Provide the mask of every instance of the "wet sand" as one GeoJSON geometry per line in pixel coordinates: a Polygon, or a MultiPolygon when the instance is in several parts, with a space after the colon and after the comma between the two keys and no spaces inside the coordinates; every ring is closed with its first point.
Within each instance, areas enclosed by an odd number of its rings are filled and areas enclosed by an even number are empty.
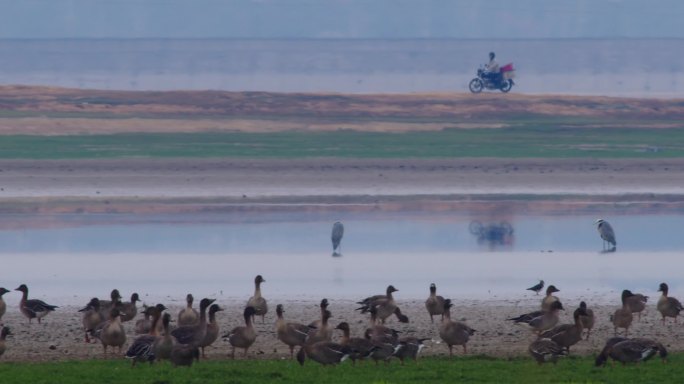
{"type": "MultiPolygon", "coordinates": [[[[77,306],[67,305],[46,317],[43,324],[31,324],[14,308],[9,309],[2,322],[10,326],[14,334],[8,341],[8,349],[2,359],[6,361],[54,361],[80,359],[103,359],[102,347],[99,343],[85,344],[77,306]]],[[[452,314],[453,319],[465,322],[477,331],[468,344],[468,354],[504,357],[527,356],[527,347],[534,339],[533,334],[525,328],[504,319],[537,309],[542,295],[521,294],[520,299],[500,299],[482,300],[456,299],[452,314]]],[[[307,324],[319,317],[318,300],[311,298],[283,300],[269,300],[270,310],[264,323],[257,317],[256,326],[258,334],[256,343],[250,350],[248,359],[284,359],[289,357],[289,348],[276,339],[274,325],[275,319],[274,308],[277,303],[284,303],[286,320],[307,324]]],[[[572,323],[572,312],[583,298],[596,314],[596,325],[589,340],[584,340],[571,348],[572,353],[584,355],[598,353],[607,338],[613,336],[612,324],[608,320],[609,314],[619,307],[619,299],[610,300],[604,296],[588,293],[585,297],[563,300],[567,310],[561,314],[561,323],[572,323]]],[[[414,336],[431,339],[422,353],[426,356],[448,356],[448,347],[442,343],[438,333],[439,316],[431,323],[424,306],[424,299],[406,300],[397,299],[402,311],[410,317],[410,324],[401,324],[391,317],[387,325],[401,331],[403,336],[414,336]]],[[[680,325],[673,324],[670,318],[664,327],[655,306],[656,297],[652,296],[641,322],[635,319],[629,335],[658,339],[671,351],[684,351],[684,340],[680,325]]],[[[345,320],[351,325],[353,336],[360,336],[368,323],[368,318],[353,310],[357,306],[351,299],[332,299],[329,308],[333,314],[331,322],[333,326],[345,320]]],[[[242,308],[246,300],[220,298],[216,301],[226,311],[218,313],[218,321],[222,333],[242,324],[242,308]]],[[[207,358],[213,360],[229,359],[230,344],[220,339],[207,349],[207,358]]],[[[124,351],[134,339],[133,322],[125,323],[128,338],[124,351]]],[[[181,307],[181,301],[167,302],[174,319],[181,307]]],[[[459,356],[463,353],[459,346],[455,350],[459,356]]],[[[340,338],[338,330],[334,339],[340,338]]]]}

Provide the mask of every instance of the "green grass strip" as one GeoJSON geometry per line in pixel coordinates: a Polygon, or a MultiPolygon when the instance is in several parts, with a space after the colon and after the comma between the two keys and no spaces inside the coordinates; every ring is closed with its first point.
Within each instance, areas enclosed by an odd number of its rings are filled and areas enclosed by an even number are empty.
{"type": "Polygon", "coordinates": [[[5,383],[143,383],[168,384],[201,383],[248,384],[253,383],[384,383],[553,383],[558,382],[589,383],[680,383],[684,377],[684,354],[672,354],[667,365],[657,359],[638,365],[594,367],[592,357],[570,357],[562,359],[556,364],[537,365],[531,358],[501,359],[477,356],[446,358],[423,358],[417,363],[409,362],[403,367],[396,360],[387,365],[368,362],[354,366],[349,361],[337,366],[324,367],[308,360],[303,368],[293,361],[280,360],[216,361],[204,361],[189,368],[185,367],[173,368],[167,363],[148,365],[144,364],[133,368],[124,360],[101,360],[41,363],[0,363],[0,382],[5,383]]]}
{"type": "Polygon", "coordinates": [[[429,132],[381,133],[350,131],[319,132],[235,133],[140,133],[96,135],[50,136],[15,135],[0,136],[0,158],[13,159],[70,159],[148,157],[153,158],[176,157],[207,158],[217,157],[286,158],[324,157],[347,158],[456,158],[460,157],[545,158],[669,158],[684,156],[684,128],[669,129],[555,128],[516,128],[499,129],[450,129],[429,132]]]}

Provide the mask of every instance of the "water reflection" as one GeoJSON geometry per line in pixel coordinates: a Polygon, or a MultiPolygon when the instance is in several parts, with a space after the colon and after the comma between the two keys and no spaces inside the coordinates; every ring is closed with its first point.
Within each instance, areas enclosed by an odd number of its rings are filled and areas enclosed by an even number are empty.
{"type": "Polygon", "coordinates": [[[470,223],[469,228],[470,233],[476,237],[479,245],[488,245],[490,250],[499,247],[512,247],[514,240],[513,231],[514,233],[513,227],[506,221],[495,223],[482,224],[480,221],[475,220],[470,223]]]}

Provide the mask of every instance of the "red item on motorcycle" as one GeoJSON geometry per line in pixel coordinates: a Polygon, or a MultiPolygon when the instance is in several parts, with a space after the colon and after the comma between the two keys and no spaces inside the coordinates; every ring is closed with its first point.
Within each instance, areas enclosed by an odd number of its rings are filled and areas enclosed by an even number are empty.
{"type": "Polygon", "coordinates": [[[508,63],[500,68],[500,71],[503,72],[513,71],[514,70],[513,65],[513,63],[508,63]]]}

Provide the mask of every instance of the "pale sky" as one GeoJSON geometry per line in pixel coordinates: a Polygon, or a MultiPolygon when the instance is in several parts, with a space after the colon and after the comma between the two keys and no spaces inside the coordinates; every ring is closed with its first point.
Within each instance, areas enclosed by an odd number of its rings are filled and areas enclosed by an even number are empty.
{"type": "Polygon", "coordinates": [[[684,12],[684,0],[644,0],[410,0],[0,0],[0,38],[496,38],[684,38],[682,19],[684,12]]]}

